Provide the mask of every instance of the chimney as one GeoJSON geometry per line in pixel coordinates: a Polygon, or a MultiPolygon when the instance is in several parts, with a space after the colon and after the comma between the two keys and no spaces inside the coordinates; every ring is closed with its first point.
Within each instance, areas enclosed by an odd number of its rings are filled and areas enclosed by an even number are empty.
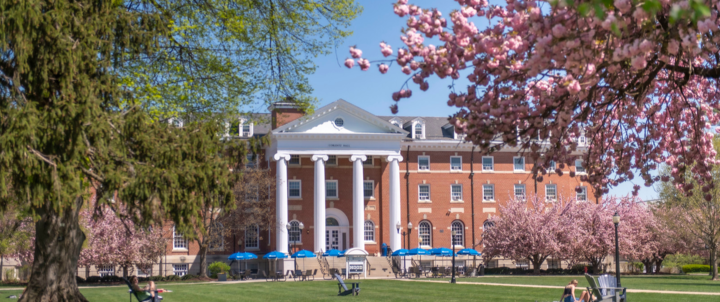
{"type": "Polygon", "coordinates": [[[276,102],[271,105],[268,109],[271,113],[272,123],[272,128],[273,130],[283,125],[291,122],[305,115],[305,113],[301,107],[293,98],[288,96],[285,100],[276,102]]]}

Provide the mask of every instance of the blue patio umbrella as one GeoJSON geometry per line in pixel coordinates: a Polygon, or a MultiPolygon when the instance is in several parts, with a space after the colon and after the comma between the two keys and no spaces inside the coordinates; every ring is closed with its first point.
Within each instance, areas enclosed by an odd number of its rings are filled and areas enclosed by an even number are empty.
{"type": "Polygon", "coordinates": [[[228,257],[229,260],[238,261],[242,261],[254,259],[257,259],[257,256],[254,254],[246,252],[238,252],[233,254],[228,257]]]}
{"type": "Polygon", "coordinates": [[[431,255],[442,257],[450,257],[453,255],[453,251],[447,248],[441,247],[439,248],[435,248],[430,250],[431,255]]]}
{"type": "Polygon", "coordinates": [[[336,257],[340,257],[344,256],[344,251],[341,251],[336,249],[332,249],[323,253],[323,256],[328,257],[334,257],[333,260],[333,268],[335,268],[334,265],[334,260],[336,257]]]}
{"type": "Polygon", "coordinates": [[[399,249],[395,251],[390,255],[393,256],[404,256],[409,255],[409,251],[406,249],[399,249]]]}
{"type": "Polygon", "coordinates": [[[479,256],[482,254],[473,249],[465,248],[467,249],[463,249],[457,252],[457,255],[462,255],[475,256],[479,256]]]}
{"type": "Polygon", "coordinates": [[[284,253],[278,251],[274,251],[269,253],[268,253],[263,256],[263,259],[283,259],[288,258],[288,255],[284,253]]]}
{"type": "Polygon", "coordinates": [[[293,258],[303,258],[303,271],[304,269],[304,258],[312,258],[317,256],[312,252],[307,250],[302,250],[297,252],[296,252],[293,254],[292,255],[293,258]]]}

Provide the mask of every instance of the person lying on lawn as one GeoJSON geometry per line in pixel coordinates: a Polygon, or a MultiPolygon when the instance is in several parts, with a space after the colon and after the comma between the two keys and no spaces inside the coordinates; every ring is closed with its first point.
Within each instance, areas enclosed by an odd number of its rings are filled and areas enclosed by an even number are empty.
{"type": "MultiPolygon", "coordinates": [[[[148,286],[141,288],[138,284],[138,280],[137,276],[131,276],[130,279],[131,286],[134,292],[138,292],[138,300],[142,301],[150,297],[153,298],[149,301],[158,301],[155,296],[157,290],[154,282],[150,280],[148,286]]],[[[164,291],[164,288],[159,290],[164,291]]]]}
{"type": "Polygon", "coordinates": [[[580,299],[575,298],[575,289],[578,284],[578,280],[572,280],[564,289],[563,295],[560,300],[562,302],[590,302],[594,300],[591,294],[587,291],[583,291],[580,299]]]}

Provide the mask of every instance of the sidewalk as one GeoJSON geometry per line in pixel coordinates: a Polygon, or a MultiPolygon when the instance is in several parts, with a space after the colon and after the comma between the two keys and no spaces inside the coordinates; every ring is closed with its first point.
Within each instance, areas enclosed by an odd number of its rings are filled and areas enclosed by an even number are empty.
{"type": "MultiPolygon", "coordinates": [[[[670,294],[697,295],[720,296],[720,292],[700,292],[678,291],[651,290],[637,289],[627,289],[627,292],[632,293],[649,293],[670,294]]],[[[535,285],[513,284],[494,283],[474,282],[457,282],[457,284],[474,285],[497,286],[513,287],[532,288],[540,288],[559,289],[563,289],[565,286],[557,286],[535,285]]],[[[446,281],[416,280],[401,279],[397,280],[412,282],[418,282],[441,283],[449,283],[446,281]]]]}

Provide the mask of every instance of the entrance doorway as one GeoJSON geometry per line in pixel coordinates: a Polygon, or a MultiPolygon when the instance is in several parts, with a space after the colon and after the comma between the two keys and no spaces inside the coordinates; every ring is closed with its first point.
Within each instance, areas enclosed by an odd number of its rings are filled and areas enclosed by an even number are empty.
{"type": "Polygon", "coordinates": [[[325,250],[335,249],[340,250],[345,250],[349,248],[348,244],[349,224],[347,217],[343,212],[336,208],[327,208],[326,213],[325,228],[326,226],[325,237],[325,250]]]}

